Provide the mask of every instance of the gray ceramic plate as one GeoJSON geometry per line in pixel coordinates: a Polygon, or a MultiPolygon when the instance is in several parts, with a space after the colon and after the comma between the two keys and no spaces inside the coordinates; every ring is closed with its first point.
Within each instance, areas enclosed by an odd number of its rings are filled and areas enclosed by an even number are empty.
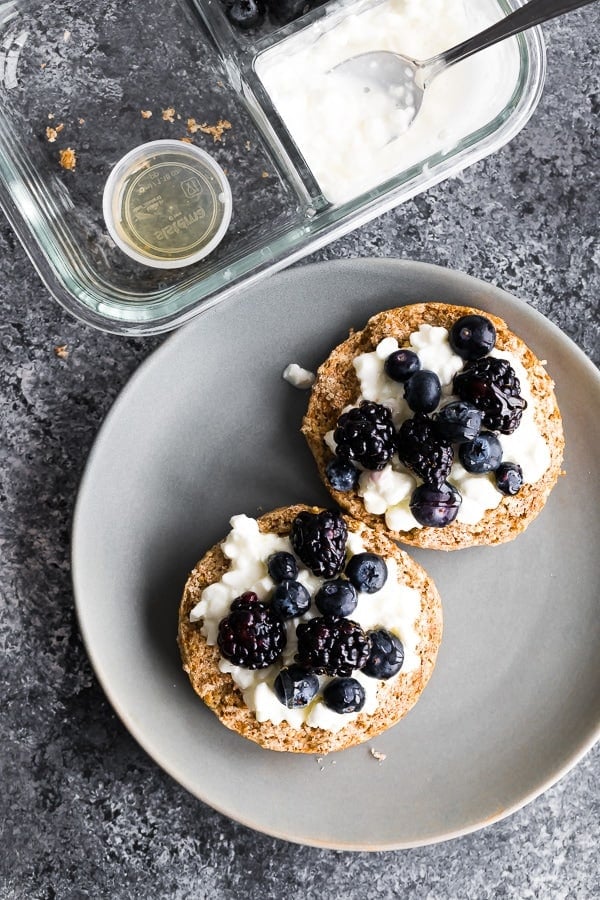
{"type": "Polygon", "coordinates": [[[600,445],[600,378],[595,368],[561,332],[524,304],[493,287],[459,273],[412,262],[359,260],[304,267],[281,275],[208,313],[169,339],[136,373],[109,414],[92,452],[80,490],[73,533],[73,575],[80,626],[95,670],[112,704],[134,737],[167,772],[205,803],[256,829],[297,842],[342,849],[388,849],[433,843],[497,821],[539,794],[572,767],[600,734],[600,568],[600,480],[597,476],[597,449],[600,445]],[[180,667],[176,642],[178,600],[188,572],[203,552],[226,533],[232,513],[252,514],[292,502],[329,503],[299,430],[307,396],[282,380],[283,367],[293,360],[313,370],[338,341],[380,309],[423,300],[466,303],[498,313],[548,362],[564,417],[567,441],[566,472],[539,518],[512,544],[445,554],[429,550],[414,553],[437,581],[444,602],[445,632],[436,670],[419,703],[402,723],[368,745],[320,758],[266,751],[226,730],[194,695],[180,667]],[[370,747],[386,755],[380,762],[370,754],[370,747]]]}

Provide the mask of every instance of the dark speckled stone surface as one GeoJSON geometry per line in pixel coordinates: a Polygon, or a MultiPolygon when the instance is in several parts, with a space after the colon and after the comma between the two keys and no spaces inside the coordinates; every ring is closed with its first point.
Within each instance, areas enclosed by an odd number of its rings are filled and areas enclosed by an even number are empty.
{"type": "MultiPolygon", "coordinates": [[[[478,833],[439,846],[379,854],[331,852],[292,845],[253,832],[226,819],[189,795],[144,754],[116,717],[96,681],[78,634],[69,574],[69,530],[78,481],[100,423],[123,384],[160,340],[125,339],[94,332],[66,315],[48,295],[7,223],[0,221],[0,648],[1,705],[0,786],[0,897],[15,900],[27,898],[294,898],[596,898],[600,896],[598,849],[600,834],[600,751],[597,746],[561,782],[512,817],[478,833]],[[53,348],[66,344],[69,357],[58,359],[53,348]]],[[[317,259],[357,256],[401,256],[447,265],[494,282],[532,304],[563,329],[597,365],[600,361],[600,246],[598,241],[600,72],[597,59],[600,24],[597,4],[546,27],[549,73],[543,100],[529,125],[509,146],[459,176],[319,252],[317,259]]]]}

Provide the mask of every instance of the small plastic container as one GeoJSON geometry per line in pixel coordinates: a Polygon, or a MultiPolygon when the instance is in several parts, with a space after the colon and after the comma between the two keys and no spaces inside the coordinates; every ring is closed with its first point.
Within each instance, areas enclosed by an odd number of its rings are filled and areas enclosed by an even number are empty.
{"type": "Polygon", "coordinates": [[[166,139],[149,142],[133,149],[118,162],[107,179],[103,197],[103,213],[109,233],[121,250],[136,261],[157,268],[171,269],[190,265],[202,259],[212,252],[226,233],[232,214],[232,193],[224,172],[211,156],[199,147],[179,141],[166,139]]]}

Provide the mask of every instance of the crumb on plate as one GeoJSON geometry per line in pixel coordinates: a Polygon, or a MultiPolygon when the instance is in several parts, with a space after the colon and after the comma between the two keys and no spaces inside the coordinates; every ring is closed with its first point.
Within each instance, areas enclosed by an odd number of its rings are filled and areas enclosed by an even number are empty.
{"type": "Polygon", "coordinates": [[[168,122],[173,123],[175,119],[175,110],[172,106],[162,110],[162,119],[168,122]]]}
{"type": "Polygon", "coordinates": [[[151,110],[145,109],[147,110],[140,110],[142,118],[147,119],[151,118],[153,114],[151,110]]]}
{"type": "Polygon", "coordinates": [[[69,354],[68,345],[64,344],[63,345],[59,345],[54,348],[54,352],[57,357],[61,359],[67,359],[69,354]]]}
{"type": "Polygon", "coordinates": [[[64,129],[64,123],[59,123],[56,127],[46,126],[46,135],[47,141],[51,143],[55,142],[57,138],[59,133],[64,129]]]}

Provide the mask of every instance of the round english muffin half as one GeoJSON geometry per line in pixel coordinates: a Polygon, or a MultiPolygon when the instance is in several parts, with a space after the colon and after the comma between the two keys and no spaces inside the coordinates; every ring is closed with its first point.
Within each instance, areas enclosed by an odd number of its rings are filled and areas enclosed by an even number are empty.
{"type": "MultiPolygon", "coordinates": [[[[502,319],[478,309],[432,302],[385,310],[371,318],[364,329],[353,333],[334,349],[318,371],[301,429],[315,458],[321,478],[339,506],[377,531],[385,531],[392,539],[417,547],[446,550],[508,542],[521,533],[542,509],[561,471],[564,445],[562,422],[554,391],[554,383],[536,356],[502,319]],[[455,353],[447,338],[457,320],[470,316],[484,317],[495,328],[495,346],[483,359],[485,369],[487,356],[507,359],[527,400],[521,423],[511,435],[495,434],[503,444],[503,463],[522,465],[524,482],[516,494],[506,494],[498,489],[494,471],[477,475],[466,471],[460,462],[460,442],[452,444],[453,466],[445,481],[458,488],[460,506],[455,519],[444,526],[416,520],[412,512],[412,491],[428,480],[399,460],[399,449],[380,471],[369,471],[361,464],[347,461],[347,446],[338,451],[334,436],[341,414],[365,400],[379,402],[391,410],[397,443],[403,422],[418,415],[407,406],[404,397],[405,383],[396,382],[385,373],[386,353],[394,346],[415,351],[423,360],[423,369],[435,369],[440,355],[442,395],[438,408],[417,414],[434,425],[442,405],[459,399],[454,392],[454,376],[473,364],[455,353]],[[348,488],[339,481],[333,487],[327,469],[338,453],[346,453],[346,465],[356,466],[358,482],[348,488]]],[[[470,395],[477,400],[478,386],[471,384],[470,395]]],[[[502,384],[485,388],[489,392],[503,389],[502,384]]],[[[499,396],[500,407],[507,398],[499,396]]]]}
{"type": "Polygon", "coordinates": [[[442,633],[441,599],[432,580],[422,568],[384,534],[377,533],[349,517],[312,507],[299,505],[272,510],[255,521],[244,516],[232,517],[232,531],[221,543],[208,550],[187,579],[180,607],[178,641],[184,668],[196,693],[228,728],[266,748],[279,751],[324,754],[362,743],[395,725],[417,702],[433,671],[442,633]],[[229,615],[232,599],[247,591],[256,591],[268,607],[275,585],[268,573],[268,558],[283,549],[295,555],[289,535],[299,515],[313,519],[323,515],[334,515],[348,531],[343,558],[343,568],[358,551],[375,554],[385,560],[389,578],[381,592],[358,593],[358,606],[348,619],[368,623],[363,632],[369,642],[377,627],[387,628],[399,638],[404,650],[404,663],[397,674],[383,680],[354,670],[351,674],[366,688],[367,701],[363,709],[349,714],[333,712],[323,703],[323,686],[336,680],[335,673],[319,673],[320,690],[305,708],[288,711],[273,692],[273,682],[283,667],[293,665],[297,649],[295,632],[297,624],[322,617],[314,602],[315,593],[327,577],[316,577],[295,553],[299,570],[296,577],[306,585],[311,595],[311,610],[285,623],[289,643],[282,655],[270,666],[254,671],[231,665],[217,646],[218,618],[229,615]],[[251,585],[243,580],[250,571],[251,585]],[[248,547],[254,548],[249,562],[248,547]]]}

